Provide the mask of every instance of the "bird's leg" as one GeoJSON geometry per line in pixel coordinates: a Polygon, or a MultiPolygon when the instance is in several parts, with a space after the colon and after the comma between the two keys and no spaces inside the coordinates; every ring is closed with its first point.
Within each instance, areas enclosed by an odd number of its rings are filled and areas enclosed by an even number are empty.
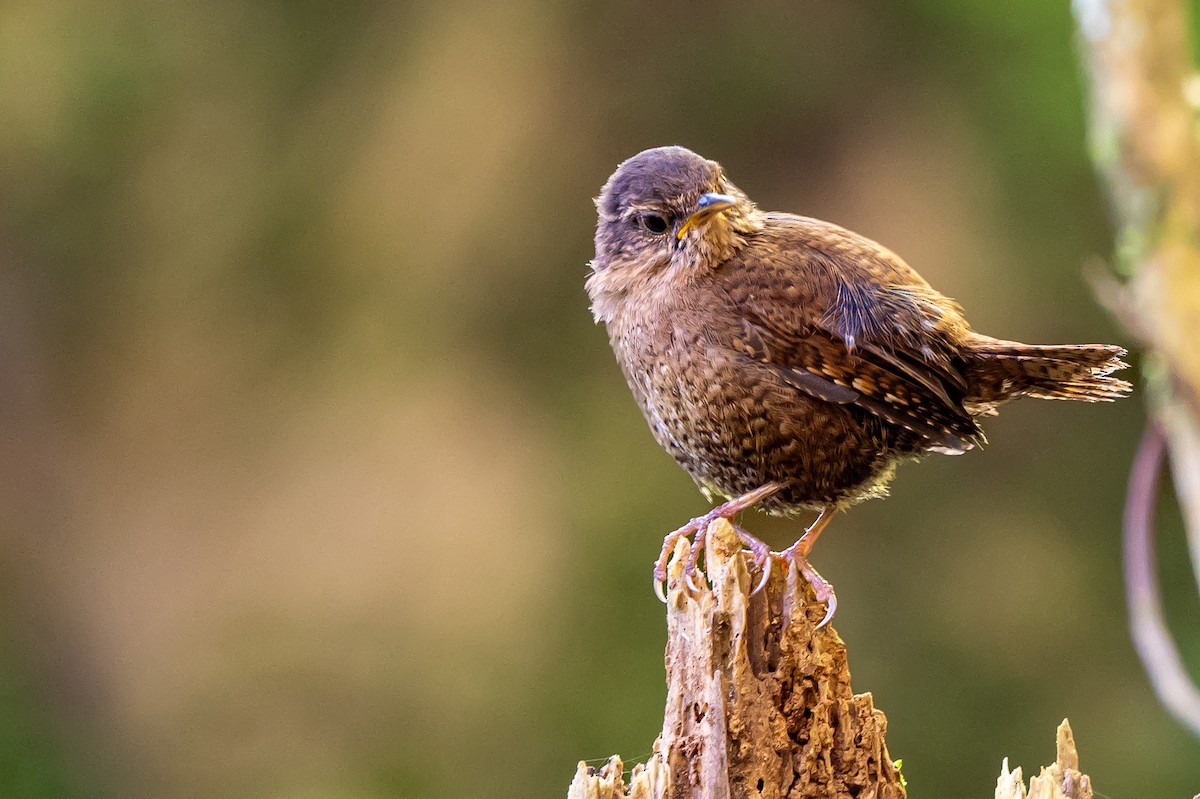
{"type": "MultiPolygon", "coordinates": [[[[666,603],[666,599],[662,584],[666,577],[666,569],[671,554],[679,539],[694,533],[698,534],[685,565],[685,574],[689,583],[698,563],[698,553],[703,544],[708,525],[719,517],[731,521],[736,515],[778,492],[783,486],[776,482],[770,482],[761,487],[723,503],[703,516],[695,518],[665,537],[661,553],[654,566],[654,577],[655,593],[666,603]]],[[[757,561],[766,545],[739,529],[739,536],[750,548],[757,561]]]]}
{"type": "Polygon", "coordinates": [[[836,610],[837,600],[832,585],[819,574],[809,563],[807,558],[817,540],[836,512],[836,507],[827,504],[822,510],[819,516],[806,530],[799,540],[778,554],[784,561],[795,564],[813,588],[817,599],[827,604],[827,612],[817,627],[818,630],[831,620],[836,610]]]}
{"type": "Polygon", "coordinates": [[[822,510],[818,516],[799,539],[791,546],[778,554],[785,559],[806,558],[810,554],[817,540],[836,512],[836,507],[827,504],[822,510]]]}

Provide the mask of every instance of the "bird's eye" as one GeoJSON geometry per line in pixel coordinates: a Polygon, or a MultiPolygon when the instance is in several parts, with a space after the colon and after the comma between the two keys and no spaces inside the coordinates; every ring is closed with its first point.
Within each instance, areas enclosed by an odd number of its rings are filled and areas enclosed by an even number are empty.
{"type": "Polygon", "coordinates": [[[661,234],[666,232],[668,228],[668,223],[664,217],[655,213],[645,213],[638,215],[639,222],[644,229],[653,234],[661,234]]]}

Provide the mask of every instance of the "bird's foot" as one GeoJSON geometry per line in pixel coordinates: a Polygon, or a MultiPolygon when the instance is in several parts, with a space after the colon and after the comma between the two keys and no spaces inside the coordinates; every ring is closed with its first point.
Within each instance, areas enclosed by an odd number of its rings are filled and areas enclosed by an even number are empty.
{"type": "Polygon", "coordinates": [[[826,604],[827,608],[825,615],[817,625],[816,629],[822,628],[832,619],[837,607],[837,599],[832,585],[813,568],[807,559],[802,540],[777,554],[786,563],[798,569],[800,574],[807,580],[812,587],[817,600],[826,604]]]}
{"type": "Polygon", "coordinates": [[[734,525],[740,539],[752,556],[761,573],[759,581],[751,592],[751,597],[764,589],[771,575],[772,565],[773,560],[771,551],[765,543],[751,535],[741,528],[734,525]]]}
{"type": "MultiPolygon", "coordinates": [[[[752,596],[762,590],[770,576],[772,559],[769,546],[743,528],[730,522],[731,526],[761,572],[760,580],[751,593],[752,596]]],[[[694,580],[697,573],[704,577],[697,567],[701,551],[707,544],[709,525],[705,526],[696,532],[694,542],[684,566],[684,575],[685,583],[693,597],[697,595],[704,589],[694,580]]],[[[656,586],[661,584],[656,580],[656,586]]]]}
{"type": "MultiPolygon", "coordinates": [[[[699,554],[704,544],[709,524],[717,519],[732,520],[736,515],[775,493],[783,487],[777,483],[770,483],[720,505],[704,515],[693,519],[664,538],[663,547],[654,567],[654,591],[661,601],[667,602],[664,586],[669,559],[679,539],[693,534],[697,535],[685,566],[685,582],[694,593],[700,590],[694,583],[693,576],[696,572],[699,554]]],[[[764,574],[754,592],[761,590],[769,576],[770,550],[765,544],[734,524],[739,537],[748,547],[764,574]]]]}

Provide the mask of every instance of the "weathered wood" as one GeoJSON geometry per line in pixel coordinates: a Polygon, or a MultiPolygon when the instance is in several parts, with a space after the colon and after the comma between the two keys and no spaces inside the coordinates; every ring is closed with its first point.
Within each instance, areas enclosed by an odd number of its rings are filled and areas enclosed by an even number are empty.
{"type": "MultiPolygon", "coordinates": [[[[904,799],[906,793],[900,772],[890,757],[885,740],[887,721],[868,693],[853,695],[845,646],[832,626],[815,629],[825,611],[806,581],[776,568],[762,593],[749,595],[759,575],[752,572],[729,523],[720,520],[710,525],[706,567],[710,583],[694,594],[683,585],[682,568],[690,544],[680,541],[669,568],[667,671],[668,692],[663,729],[646,764],[635,765],[626,784],[623,761],[615,755],[598,770],[580,762],[567,799],[904,799]]],[[[1058,730],[1058,760],[1032,779],[1027,792],[1019,768],[1011,772],[1005,759],[995,799],[1093,799],[1090,779],[1078,770],[1078,757],[1069,725],[1065,720],[1058,730]]]]}
{"type": "Polygon", "coordinates": [[[655,793],[655,787],[662,783],[660,775],[661,759],[655,755],[647,764],[638,764],[634,767],[628,786],[623,779],[623,763],[620,757],[614,755],[600,769],[594,769],[583,762],[579,763],[576,774],[569,788],[568,799],[654,799],[662,794],[655,793]]]}
{"type": "Polygon", "coordinates": [[[1054,763],[1041,769],[1040,774],[1032,778],[1027,792],[1023,780],[1021,767],[1010,772],[1007,758],[1003,761],[1002,772],[997,783],[995,799],[1094,799],[1090,778],[1079,771],[1079,760],[1072,732],[1068,721],[1064,720],[1057,729],[1057,756],[1054,763]]]}
{"type": "Polygon", "coordinates": [[[569,793],[571,799],[642,797],[649,799],[808,799],[902,799],[906,794],[885,743],[886,719],[868,694],[852,694],[845,646],[832,626],[814,629],[826,611],[804,579],[776,568],[763,592],[750,596],[754,583],[735,533],[726,521],[711,524],[705,566],[711,586],[691,594],[680,578],[689,543],[680,541],[670,567],[666,664],[668,691],[663,730],[648,764],[636,767],[626,787],[618,757],[596,771],[581,763],[569,793]]]}

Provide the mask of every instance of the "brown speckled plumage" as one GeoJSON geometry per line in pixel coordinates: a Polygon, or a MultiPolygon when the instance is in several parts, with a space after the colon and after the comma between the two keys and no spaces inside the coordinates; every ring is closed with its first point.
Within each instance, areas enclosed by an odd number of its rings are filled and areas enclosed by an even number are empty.
{"type": "Polygon", "coordinates": [[[1113,400],[1129,392],[1129,384],[1109,375],[1122,367],[1123,349],[1110,345],[1034,346],[991,338],[971,331],[958,304],[939,294],[899,257],[877,243],[831,223],[784,213],[762,212],[725,178],[720,166],[680,147],[645,151],[623,163],[605,185],[597,204],[596,255],[587,285],[595,317],[606,326],[614,352],[655,437],[709,496],[734,497],[774,481],[783,487],[760,504],[771,512],[844,507],[884,493],[897,463],[932,452],[961,453],[984,441],[977,419],[1018,396],[1095,401],[1113,400]],[[685,221],[720,194],[722,210],[685,221]]]}

